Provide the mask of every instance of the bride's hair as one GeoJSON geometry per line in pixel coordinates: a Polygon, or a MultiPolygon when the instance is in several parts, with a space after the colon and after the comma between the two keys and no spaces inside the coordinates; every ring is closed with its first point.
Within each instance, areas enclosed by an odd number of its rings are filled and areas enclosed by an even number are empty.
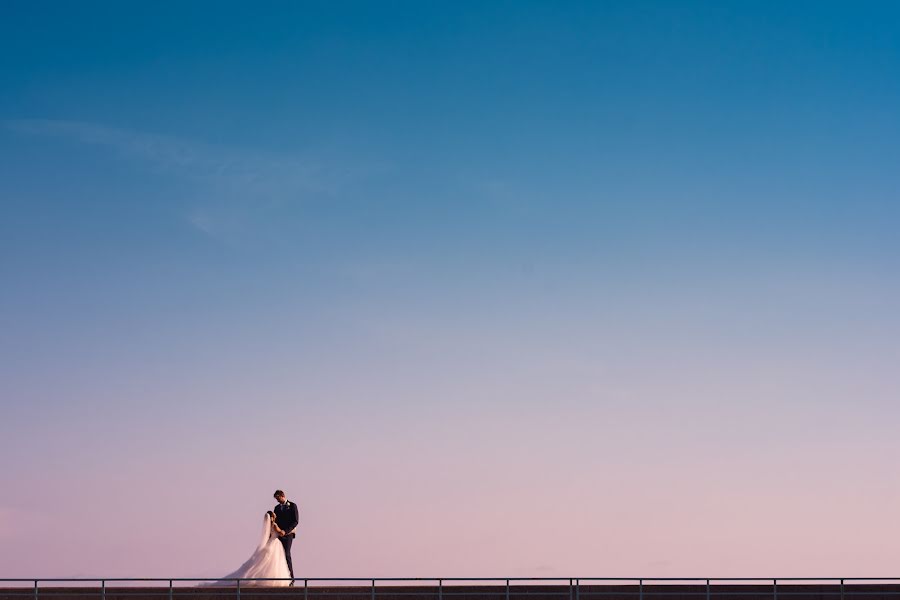
{"type": "Polygon", "coordinates": [[[270,510],[269,512],[268,510],[266,514],[270,516],[271,517],[275,517],[275,513],[274,512],[270,510]]]}

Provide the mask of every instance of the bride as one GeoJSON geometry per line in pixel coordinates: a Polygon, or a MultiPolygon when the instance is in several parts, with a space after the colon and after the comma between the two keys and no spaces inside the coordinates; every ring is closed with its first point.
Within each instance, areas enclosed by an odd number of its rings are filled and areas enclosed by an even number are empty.
{"type": "Polygon", "coordinates": [[[265,586],[290,586],[291,578],[283,546],[278,537],[286,533],[275,523],[275,515],[273,511],[268,511],[265,516],[261,540],[256,550],[246,562],[238,569],[232,573],[212,583],[206,584],[218,586],[227,585],[236,585],[235,579],[274,578],[279,579],[272,581],[253,581],[241,582],[241,588],[246,585],[265,586]]]}

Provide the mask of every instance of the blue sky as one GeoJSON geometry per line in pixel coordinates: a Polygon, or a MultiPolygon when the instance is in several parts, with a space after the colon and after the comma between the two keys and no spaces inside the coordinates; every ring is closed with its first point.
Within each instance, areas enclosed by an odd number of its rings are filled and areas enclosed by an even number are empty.
{"type": "MultiPolygon", "coordinates": [[[[627,514],[635,499],[604,493],[602,482],[641,474],[643,482],[741,465],[722,486],[769,511],[722,536],[790,529],[809,540],[814,522],[771,519],[778,507],[760,494],[774,470],[788,487],[797,477],[784,466],[788,454],[810,479],[797,483],[796,507],[830,493],[834,473],[871,496],[839,496],[827,517],[838,524],[863,511],[871,517],[871,531],[842,548],[792,563],[797,569],[846,565],[863,572],[900,547],[878,546],[900,494],[889,457],[896,457],[898,317],[900,102],[900,10],[895,3],[586,2],[158,3],[22,3],[7,4],[0,29],[0,308],[1,450],[28,453],[4,473],[0,535],[27,545],[34,486],[44,486],[71,507],[70,521],[88,519],[104,499],[97,482],[120,481],[163,510],[123,546],[143,549],[145,563],[172,574],[186,559],[154,551],[155,535],[177,521],[184,489],[199,484],[225,500],[223,520],[237,522],[277,487],[295,491],[319,518],[310,525],[310,571],[369,575],[372,568],[413,575],[448,564],[459,576],[496,568],[523,574],[595,569],[594,556],[612,570],[766,570],[785,556],[721,556],[702,547],[684,555],[657,539],[662,557],[616,556],[548,528],[548,551],[523,545],[487,506],[507,507],[496,471],[521,482],[547,472],[559,495],[516,500],[521,515],[570,502],[583,503],[582,530],[618,539],[591,499],[627,514]],[[358,540],[356,554],[343,556],[341,540],[354,539],[348,513],[371,525],[414,513],[437,523],[455,508],[388,496],[398,480],[437,490],[447,468],[461,491],[487,489],[483,505],[441,529],[409,529],[390,558],[358,540]],[[377,518],[349,500],[360,480],[388,495],[377,518]],[[461,523],[510,543],[469,556],[472,538],[455,538],[461,523]],[[430,563],[416,549],[428,539],[447,549],[430,563]],[[298,458],[290,469],[270,460],[272,444],[298,458]],[[170,475],[182,486],[161,492],[149,483],[170,475]],[[232,482],[251,469],[261,490],[232,482]]],[[[80,554],[60,543],[52,573],[144,574],[101,540],[80,554]]],[[[228,572],[244,550],[237,543],[181,575],[228,572]]],[[[45,565],[41,547],[27,547],[2,576],[31,575],[45,565]]],[[[705,523],[699,504],[685,500],[679,525],[705,523]]],[[[82,530],[72,528],[71,548],[83,548],[82,530]]]]}

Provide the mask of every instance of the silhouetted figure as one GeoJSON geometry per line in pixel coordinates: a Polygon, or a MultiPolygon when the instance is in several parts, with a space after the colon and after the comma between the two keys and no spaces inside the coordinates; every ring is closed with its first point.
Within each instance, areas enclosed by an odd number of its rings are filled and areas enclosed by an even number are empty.
{"type": "Polygon", "coordinates": [[[274,497],[278,503],[274,509],[276,525],[284,532],[279,538],[284,548],[285,556],[292,581],[290,585],[293,585],[294,572],[292,567],[291,548],[292,542],[295,537],[295,530],[299,523],[299,511],[296,504],[287,500],[285,493],[281,490],[275,490],[274,497]]]}

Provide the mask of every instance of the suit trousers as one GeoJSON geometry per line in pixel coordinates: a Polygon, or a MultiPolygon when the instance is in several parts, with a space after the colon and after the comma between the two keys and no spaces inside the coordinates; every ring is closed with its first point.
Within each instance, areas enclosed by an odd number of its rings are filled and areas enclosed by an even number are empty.
{"type": "Polygon", "coordinates": [[[292,566],[291,549],[292,543],[294,536],[292,535],[286,535],[279,537],[279,541],[283,544],[286,559],[290,574],[293,580],[294,575],[292,566]]]}

